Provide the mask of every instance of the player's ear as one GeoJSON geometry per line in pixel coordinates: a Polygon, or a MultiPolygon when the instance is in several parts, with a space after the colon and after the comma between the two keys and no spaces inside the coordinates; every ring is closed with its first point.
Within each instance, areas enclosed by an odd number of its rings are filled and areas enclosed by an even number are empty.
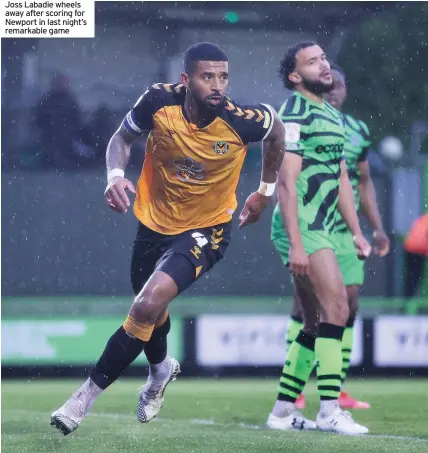
{"type": "Polygon", "coordinates": [[[183,73],[180,74],[180,83],[186,88],[190,87],[189,86],[189,76],[188,74],[183,72],[183,73]]]}
{"type": "Polygon", "coordinates": [[[288,77],[290,81],[296,84],[300,83],[302,80],[301,76],[296,72],[291,72],[288,77]]]}

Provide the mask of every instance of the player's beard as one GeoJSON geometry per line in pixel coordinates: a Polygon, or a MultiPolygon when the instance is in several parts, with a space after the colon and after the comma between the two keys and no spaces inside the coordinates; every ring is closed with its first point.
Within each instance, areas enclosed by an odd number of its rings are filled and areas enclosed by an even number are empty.
{"type": "Polygon", "coordinates": [[[318,81],[312,81],[308,79],[303,79],[303,84],[306,89],[310,92],[317,95],[324,94],[330,92],[333,88],[334,86],[332,81],[330,84],[328,84],[318,81]]]}
{"type": "Polygon", "coordinates": [[[224,97],[222,95],[222,100],[218,105],[214,105],[209,103],[207,97],[203,98],[203,97],[199,95],[198,91],[196,90],[190,85],[190,93],[192,100],[197,107],[199,112],[203,115],[211,117],[216,115],[223,105],[224,97]]]}

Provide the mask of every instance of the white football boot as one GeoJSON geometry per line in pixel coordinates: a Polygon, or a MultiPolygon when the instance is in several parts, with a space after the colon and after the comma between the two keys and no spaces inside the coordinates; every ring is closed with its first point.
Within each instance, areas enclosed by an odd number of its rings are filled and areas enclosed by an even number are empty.
{"type": "Polygon", "coordinates": [[[163,395],[168,384],[176,379],[177,376],[180,372],[180,366],[178,361],[174,358],[170,357],[166,357],[165,362],[166,371],[159,379],[150,372],[147,382],[139,389],[140,395],[137,411],[137,419],[142,423],[146,423],[156,417],[162,407],[164,399],[163,395]]]}
{"type": "Polygon", "coordinates": [[[66,403],[57,410],[52,413],[50,421],[50,425],[54,426],[65,436],[76,430],[89,409],[88,404],[81,400],[72,396],[72,397],[67,400],[66,403]]]}
{"type": "Polygon", "coordinates": [[[62,434],[67,435],[76,430],[85,416],[89,411],[93,405],[96,399],[103,391],[89,377],[82,386],[66,401],[64,405],[52,413],[50,421],[50,425],[55,426],[62,434]]]}
{"type": "Polygon", "coordinates": [[[267,427],[271,429],[282,430],[313,430],[317,429],[316,423],[303,417],[298,411],[291,411],[290,414],[284,417],[277,417],[271,413],[268,418],[267,423],[267,427]]]}
{"type": "Polygon", "coordinates": [[[319,429],[323,431],[337,432],[337,433],[349,435],[358,435],[365,434],[369,432],[368,428],[358,424],[352,418],[351,413],[341,410],[339,406],[331,413],[327,415],[322,415],[321,412],[317,415],[316,423],[319,429]]]}

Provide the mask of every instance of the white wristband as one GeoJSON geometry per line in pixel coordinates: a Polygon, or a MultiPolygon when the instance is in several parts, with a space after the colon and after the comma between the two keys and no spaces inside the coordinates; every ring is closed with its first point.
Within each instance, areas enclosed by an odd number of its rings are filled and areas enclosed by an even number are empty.
{"type": "Polygon", "coordinates": [[[110,170],[107,175],[107,179],[109,183],[113,177],[119,176],[123,178],[125,174],[123,170],[119,168],[115,168],[115,169],[110,170]]]}
{"type": "Polygon", "coordinates": [[[274,191],[275,191],[276,183],[266,183],[262,181],[261,180],[260,185],[258,191],[261,194],[265,196],[269,196],[273,195],[274,191]]]}

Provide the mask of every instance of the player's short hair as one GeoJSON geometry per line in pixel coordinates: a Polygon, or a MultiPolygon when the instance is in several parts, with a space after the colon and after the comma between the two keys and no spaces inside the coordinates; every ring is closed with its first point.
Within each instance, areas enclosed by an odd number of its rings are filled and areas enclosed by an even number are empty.
{"type": "Polygon", "coordinates": [[[184,69],[186,73],[190,73],[194,70],[195,64],[199,61],[221,61],[228,62],[228,58],[224,51],[214,44],[207,42],[200,42],[188,48],[185,53],[184,58],[184,69]]]}
{"type": "Polygon", "coordinates": [[[294,85],[289,79],[290,74],[295,71],[296,67],[296,56],[299,51],[303,49],[317,45],[317,43],[313,41],[301,41],[288,49],[280,63],[279,72],[280,77],[285,87],[290,90],[293,89],[294,85]]]}
{"type": "Polygon", "coordinates": [[[335,63],[330,63],[330,69],[339,72],[343,77],[346,81],[346,75],[344,69],[342,67],[335,63]]]}

